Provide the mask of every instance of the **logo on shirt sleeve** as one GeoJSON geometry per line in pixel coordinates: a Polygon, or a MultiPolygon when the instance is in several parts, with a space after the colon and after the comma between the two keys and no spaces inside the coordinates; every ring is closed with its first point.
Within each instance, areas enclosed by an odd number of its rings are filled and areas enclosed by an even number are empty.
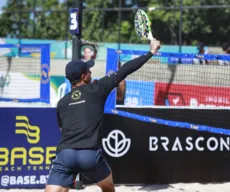
{"type": "Polygon", "coordinates": [[[75,100],[76,100],[80,99],[81,95],[81,92],[78,90],[77,90],[73,92],[71,96],[72,99],[75,100]]]}
{"type": "Polygon", "coordinates": [[[117,74],[112,70],[111,70],[107,72],[107,76],[109,76],[109,77],[113,74],[117,74]]]}

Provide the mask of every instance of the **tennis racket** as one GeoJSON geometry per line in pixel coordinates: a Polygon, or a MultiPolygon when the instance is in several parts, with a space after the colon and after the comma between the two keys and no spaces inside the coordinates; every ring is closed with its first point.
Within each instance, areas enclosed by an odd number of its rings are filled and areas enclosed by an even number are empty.
{"type": "Polygon", "coordinates": [[[154,39],[152,34],[151,27],[151,21],[150,23],[149,19],[147,15],[143,10],[139,9],[138,9],[135,15],[134,23],[135,25],[135,30],[140,39],[145,40],[150,40],[150,41],[154,39]]]}

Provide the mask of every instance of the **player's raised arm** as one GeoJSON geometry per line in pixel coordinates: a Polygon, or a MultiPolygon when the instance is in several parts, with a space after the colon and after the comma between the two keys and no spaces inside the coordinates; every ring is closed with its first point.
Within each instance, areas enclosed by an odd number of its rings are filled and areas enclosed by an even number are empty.
{"type": "Polygon", "coordinates": [[[129,61],[122,66],[119,70],[114,73],[99,80],[98,83],[102,90],[103,91],[107,94],[106,95],[111,91],[124,79],[130,74],[134,72],[143,66],[157,51],[160,47],[160,42],[155,39],[152,39],[150,43],[150,51],[146,54],[134,59],[129,61]]]}

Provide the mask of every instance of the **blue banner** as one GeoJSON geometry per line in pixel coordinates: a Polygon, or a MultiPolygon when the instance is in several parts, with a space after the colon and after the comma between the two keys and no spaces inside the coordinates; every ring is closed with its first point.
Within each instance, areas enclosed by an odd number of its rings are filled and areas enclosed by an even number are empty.
{"type": "MultiPolygon", "coordinates": [[[[51,47],[50,48],[50,57],[53,58],[58,59],[62,59],[66,58],[71,59],[72,57],[72,42],[70,41],[62,41],[52,40],[30,39],[21,39],[11,38],[1,39],[0,37],[0,42],[8,44],[45,44],[49,43],[51,47]]],[[[105,60],[106,58],[107,48],[115,49],[119,48],[117,43],[108,43],[105,42],[101,43],[97,43],[98,47],[97,59],[100,60],[105,60]]],[[[121,43],[120,45],[120,49],[125,50],[138,50],[149,51],[149,45],[143,44],[125,44],[121,43]]],[[[161,49],[159,49],[163,52],[170,52],[175,53],[179,52],[179,46],[173,45],[162,45],[161,49]]],[[[31,56],[33,57],[38,55],[38,53],[36,49],[28,49],[22,48],[20,54],[22,56],[31,56]]],[[[197,47],[195,46],[182,46],[182,53],[196,53],[197,51],[197,47]]],[[[10,50],[10,55],[18,55],[18,49],[12,48],[10,50]]],[[[126,56],[121,54],[120,57],[121,55],[121,61],[126,61],[126,59],[129,60],[126,56]],[[122,58],[123,56],[126,58],[122,58]]]]}
{"type": "Polygon", "coordinates": [[[125,105],[128,106],[150,106],[154,105],[154,82],[147,82],[136,80],[126,80],[126,86],[125,105]]]}
{"type": "Polygon", "coordinates": [[[56,112],[54,108],[0,108],[1,131],[0,140],[0,188],[44,188],[49,172],[51,164],[51,158],[55,155],[57,146],[60,136],[60,132],[56,121],[56,112]]]}
{"type": "MultiPolygon", "coordinates": [[[[117,71],[118,67],[118,55],[117,51],[112,49],[108,49],[107,55],[106,66],[106,75],[110,75],[115,72],[117,71]]],[[[116,95],[117,93],[115,88],[112,92],[111,90],[111,92],[107,98],[105,105],[105,108],[109,108],[111,109],[115,108],[116,102],[116,95]]]]}
{"type": "MultiPolygon", "coordinates": [[[[9,49],[11,48],[16,49],[29,50],[33,49],[37,51],[35,52],[38,52],[40,57],[40,65],[41,69],[40,78],[40,97],[38,98],[20,98],[20,95],[18,98],[18,95],[12,95],[9,97],[4,97],[4,96],[0,98],[1,101],[8,101],[27,102],[39,102],[50,103],[50,45],[48,44],[22,44],[18,45],[8,44],[2,44],[4,45],[0,45],[0,48],[3,49],[9,49]]],[[[13,54],[8,54],[8,56],[16,56],[13,54]]],[[[9,64],[11,63],[8,63],[9,67],[10,66],[9,64]]],[[[28,53],[27,51],[26,55],[28,53]]]]}
{"type": "Polygon", "coordinates": [[[182,58],[172,57],[168,57],[168,64],[180,64],[178,63],[183,64],[193,64],[194,62],[193,63],[193,58],[182,58]]]}

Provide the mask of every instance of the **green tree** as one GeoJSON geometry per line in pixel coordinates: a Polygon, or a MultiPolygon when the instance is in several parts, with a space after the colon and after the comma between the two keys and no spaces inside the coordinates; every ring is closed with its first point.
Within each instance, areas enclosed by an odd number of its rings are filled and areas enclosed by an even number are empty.
{"type": "MultiPolygon", "coordinates": [[[[72,0],[65,1],[61,4],[59,0],[8,0],[7,5],[3,8],[3,12],[0,16],[0,23],[1,27],[0,36],[5,37],[50,39],[63,40],[72,38],[69,32],[69,10],[72,6],[72,0]],[[33,14],[33,10],[37,10],[36,15],[33,14]]],[[[182,39],[184,43],[195,45],[198,41],[202,41],[208,45],[220,45],[225,42],[230,40],[230,30],[229,19],[230,8],[224,8],[220,9],[183,9],[183,28],[182,39]]],[[[82,31],[83,39],[91,41],[104,42],[118,42],[119,21],[117,9],[119,5],[119,0],[84,0],[84,5],[82,31]],[[110,8],[115,9],[112,11],[90,11],[89,8],[110,8]]],[[[153,34],[156,38],[160,39],[163,44],[178,44],[179,32],[180,10],[160,9],[147,12],[152,23],[153,34]]],[[[123,11],[120,28],[120,38],[122,43],[146,43],[139,39],[135,31],[134,24],[134,17],[136,10],[131,11],[123,11]]],[[[181,0],[128,0],[121,0],[122,7],[155,7],[172,6],[179,7],[181,0]]],[[[202,5],[229,4],[229,0],[223,0],[216,2],[216,0],[183,0],[183,5],[202,5]]]]}
{"type": "MultiPolygon", "coordinates": [[[[183,9],[182,41],[194,45],[199,41],[203,41],[206,45],[220,45],[225,42],[230,40],[230,27],[228,23],[230,22],[229,15],[230,9],[228,8],[224,9],[183,9]]],[[[152,21],[154,35],[158,38],[163,42],[169,44],[178,44],[179,25],[180,15],[180,10],[154,10],[156,11],[147,12],[152,21]]],[[[214,0],[203,0],[201,4],[201,0],[183,0],[183,5],[189,6],[193,5],[214,5],[218,3],[214,0]]],[[[165,5],[159,0],[151,0],[148,5],[148,7],[156,7],[165,5]]],[[[180,1],[178,0],[167,0],[167,6],[180,6],[180,1]]],[[[229,4],[228,0],[219,1],[219,5],[229,4]]]]}
{"type": "MultiPolygon", "coordinates": [[[[230,8],[221,8],[217,9],[201,9],[185,10],[183,20],[184,20],[183,27],[183,32],[188,35],[194,45],[197,41],[202,41],[207,45],[221,45],[225,42],[230,42],[230,16],[229,18],[230,12],[230,8]]],[[[229,0],[223,0],[218,2],[214,0],[206,0],[202,3],[211,5],[219,3],[220,5],[229,4],[229,0]]],[[[187,0],[185,3],[191,5],[195,3],[187,0]]],[[[197,0],[195,4],[200,5],[200,1],[197,0]]]]}
{"type": "MultiPolygon", "coordinates": [[[[83,38],[89,40],[93,41],[110,42],[118,42],[119,38],[119,17],[117,9],[119,5],[119,0],[96,0],[92,1],[90,0],[86,0],[86,8],[114,8],[114,11],[89,11],[85,10],[83,18],[83,38]]],[[[135,11],[130,12],[122,12],[120,29],[121,41],[125,43],[128,42],[132,43],[133,42],[141,42],[137,37],[135,33],[134,26],[134,17],[135,11]]],[[[133,4],[127,4],[125,0],[121,0],[122,7],[131,7],[133,4]]]]}
{"type": "Polygon", "coordinates": [[[42,12],[38,12],[36,15],[36,28],[35,37],[41,39],[49,39],[64,40],[66,37],[67,31],[66,21],[68,21],[68,16],[69,18],[67,11],[63,13],[64,8],[62,4],[60,4],[59,0],[51,0],[47,1],[43,0],[37,0],[37,9],[45,11],[45,10],[49,10],[51,11],[42,12]]]}
{"type": "Polygon", "coordinates": [[[31,9],[33,7],[28,3],[22,3],[16,0],[10,0],[8,1],[7,2],[7,6],[3,8],[3,12],[0,17],[0,26],[1,24],[0,36],[4,36],[5,37],[7,36],[19,38],[20,36],[29,35],[29,27],[31,23],[30,22],[29,17],[30,13],[20,12],[22,13],[16,12],[18,11],[31,9]]]}
{"type": "Polygon", "coordinates": [[[0,36],[3,37],[27,38],[50,39],[64,39],[66,35],[66,26],[65,24],[68,19],[68,15],[67,12],[63,13],[64,12],[57,12],[57,10],[64,10],[58,0],[48,0],[50,1],[42,0],[8,0],[7,5],[3,8],[3,12],[0,16],[0,24],[2,29],[0,32],[0,36]],[[41,12],[45,10],[51,10],[47,12],[41,12]],[[38,11],[34,15],[34,10],[38,11]],[[53,9],[56,12],[52,12],[53,9]]]}

